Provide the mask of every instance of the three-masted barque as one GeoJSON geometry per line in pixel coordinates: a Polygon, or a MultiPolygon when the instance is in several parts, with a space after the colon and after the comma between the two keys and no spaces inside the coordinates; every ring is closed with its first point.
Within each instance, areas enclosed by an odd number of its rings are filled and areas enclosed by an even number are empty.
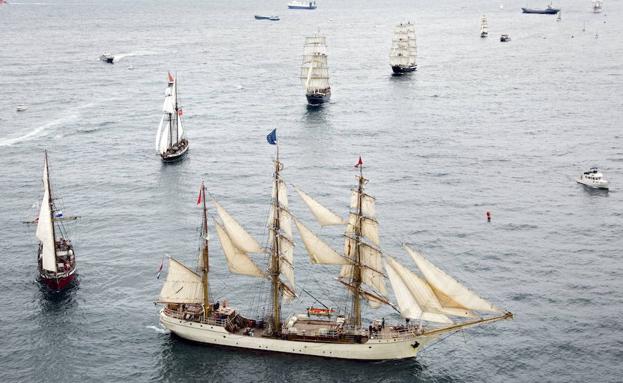
{"type": "Polygon", "coordinates": [[[189,144],[184,131],[182,119],[183,111],[178,102],[177,79],[170,73],[168,73],[168,84],[165,93],[165,100],[163,106],[163,115],[160,122],[156,137],[156,150],[164,163],[179,161],[184,158],[187,153],[189,148],[189,144]]]}
{"type": "Polygon", "coordinates": [[[52,194],[50,183],[47,150],[45,154],[43,177],[44,192],[37,220],[37,224],[36,235],[40,242],[38,248],[37,259],[39,278],[41,282],[54,291],[59,291],[71,286],[76,276],[76,260],[73,245],[67,236],[63,223],[62,211],[58,209],[55,203],[55,199],[52,194]]]}
{"type": "Polygon", "coordinates": [[[482,38],[486,38],[488,35],[488,25],[486,15],[482,15],[481,17],[480,24],[480,37],[482,38]]]}
{"type": "MultiPolygon", "coordinates": [[[[166,306],[160,311],[160,324],[180,337],[202,343],[248,349],[357,360],[381,360],[411,358],[427,345],[441,336],[469,327],[511,318],[511,313],[502,311],[466,288],[410,247],[404,247],[422,273],[416,274],[391,257],[383,255],[379,245],[379,226],[375,216],[375,199],[365,191],[366,180],[361,165],[356,187],[352,192],[349,217],[344,220],[301,190],[295,189],[320,225],[345,225],[344,253],[338,253],[291,213],[288,207],[287,185],[281,174],[283,166],[277,153],[274,168],[272,199],[268,228],[268,247],[264,248],[218,203],[214,201],[220,221],[214,224],[230,272],[269,280],[270,310],[262,317],[249,318],[234,308],[211,300],[208,282],[209,263],[207,239],[203,245],[198,271],[193,270],[170,258],[168,274],[158,301],[166,306]],[[282,306],[296,295],[292,225],[297,228],[312,264],[334,265],[340,268],[338,282],[350,292],[351,301],[349,312],[339,316],[330,308],[308,308],[307,312],[283,319],[282,306]],[[362,306],[367,303],[372,309],[387,304],[398,310],[407,323],[385,325],[385,321],[377,320],[366,326],[362,318],[362,306]],[[269,258],[268,269],[263,269],[250,257],[250,253],[263,253],[269,258]],[[389,278],[397,303],[390,302],[385,283],[389,278]],[[444,324],[431,328],[424,322],[444,324]],[[451,317],[468,318],[456,323],[451,317]],[[477,313],[493,313],[483,318],[477,313]]],[[[205,190],[202,185],[203,215],[202,238],[207,238],[207,216],[205,201],[205,190]]]]}
{"type": "Polygon", "coordinates": [[[416,60],[417,49],[416,42],[415,26],[410,22],[398,24],[395,28],[390,53],[390,65],[394,74],[399,75],[411,72],[416,71],[417,67],[416,60]]]}
{"type": "Polygon", "coordinates": [[[317,106],[330,101],[331,89],[329,81],[329,73],[327,51],[326,37],[316,33],[314,36],[305,38],[304,52],[302,61],[300,78],[306,90],[306,97],[309,105],[317,106]]]}

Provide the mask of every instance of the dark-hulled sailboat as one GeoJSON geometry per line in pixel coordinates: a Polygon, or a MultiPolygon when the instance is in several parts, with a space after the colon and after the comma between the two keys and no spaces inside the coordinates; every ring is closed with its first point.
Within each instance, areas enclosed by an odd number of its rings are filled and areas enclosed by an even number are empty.
{"type": "Polygon", "coordinates": [[[163,106],[163,115],[160,122],[156,138],[156,150],[164,163],[179,161],[184,158],[187,153],[189,148],[189,144],[184,131],[182,119],[183,111],[178,103],[177,88],[177,79],[170,73],[168,73],[168,85],[165,91],[165,100],[163,106]]]}
{"type": "Polygon", "coordinates": [[[315,106],[329,102],[331,95],[331,89],[329,79],[326,37],[316,33],[314,36],[305,38],[304,52],[300,78],[306,90],[306,97],[309,105],[315,106]]]}
{"type": "Polygon", "coordinates": [[[37,226],[36,235],[40,242],[38,248],[37,258],[39,277],[40,281],[52,290],[57,291],[63,290],[70,286],[75,279],[76,275],[76,260],[73,245],[68,238],[64,227],[62,223],[62,212],[56,208],[52,194],[49,177],[48,161],[47,150],[45,152],[43,179],[44,192],[37,221],[37,226]]]}

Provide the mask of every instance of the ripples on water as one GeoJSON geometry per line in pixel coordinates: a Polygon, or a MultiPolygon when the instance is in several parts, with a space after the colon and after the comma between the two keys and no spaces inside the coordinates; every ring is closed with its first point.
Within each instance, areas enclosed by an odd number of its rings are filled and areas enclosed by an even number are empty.
{"type": "MultiPolygon", "coordinates": [[[[90,380],[95,381],[420,381],[429,382],[556,381],[619,381],[623,347],[621,262],[623,207],[619,190],[623,183],[622,116],[622,5],[611,1],[600,16],[591,14],[589,1],[565,1],[563,18],[520,15],[519,4],[432,2],[322,2],[315,12],[286,11],[284,1],[201,2],[79,1],[0,5],[0,73],[5,99],[0,110],[0,183],[2,287],[0,359],[2,381],[90,380]],[[159,330],[154,302],[162,282],[154,277],[163,253],[194,263],[199,212],[194,204],[200,181],[260,239],[268,209],[273,148],[265,143],[265,134],[278,127],[285,177],[333,208],[344,212],[355,180],[353,165],[362,154],[371,193],[377,197],[384,250],[408,263],[400,243],[410,243],[482,295],[517,314],[515,320],[478,328],[447,338],[411,361],[363,363],[235,351],[190,344],[159,330]],[[33,215],[31,205],[40,198],[42,151],[48,147],[54,190],[64,197],[65,211],[83,217],[71,230],[79,262],[80,286],[64,296],[50,298],[35,283],[35,228],[19,223],[33,215]],[[168,69],[178,74],[191,150],[187,161],[164,167],[152,151],[168,69]],[[319,29],[328,36],[333,93],[331,104],[319,110],[308,110],[297,76],[304,36],[319,29]],[[409,78],[391,78],[387,58],[393,24],[408,16],[417,25],[420,70],[409,78]],[[590,191],[575,184],[574,176],[594,163],[604,169],[614,188],[610,193],[590,191]],[[478,38],[480,14],[489,15],[490,38],[478,38]],[[280,14],[280,23],[263,23],[252,20],[255,13],[280,14]],[[122,55],[114,66],[97,60],[104,50],[122,55]],[[513,42],[499,44],[496,35],[510,33],[513,42]],[[494,220],[488,225],[483,214],[491,210],[494,220]],[[27,112],[14,112],[18,104],[28,105],[27,112]]],[[[242,309],[257,306],[258,283],[242,276],[228,276],[219,248],[211,247],[214,289],[242,309]]],[[[342,302],[332,268],[311,268],[299,244],[296,251],[298,284],[315,293],[342,302]]],[[[308,222],[311,217],[293,196],[291,209],[308,222]]],[[[340,232],[325,228],[321,231],[339,248],[340,232]]],[[[379,316],[398,319],[389,310],[365,313],[366,320],[379,316]]],[[[304,296],[288,312],[310,305],[304,296]]]]}

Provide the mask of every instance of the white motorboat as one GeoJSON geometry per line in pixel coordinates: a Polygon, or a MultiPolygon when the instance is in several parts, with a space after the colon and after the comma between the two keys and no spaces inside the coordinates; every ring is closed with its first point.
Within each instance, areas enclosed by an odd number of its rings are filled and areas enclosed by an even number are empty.
{"type": "Polygon", "coordinates": [[[591,167],[589,171],[583,172],[580,176],[576,181],[581,184],[592,188],[609,190],[609,184],[597,167],[591,167]]]}

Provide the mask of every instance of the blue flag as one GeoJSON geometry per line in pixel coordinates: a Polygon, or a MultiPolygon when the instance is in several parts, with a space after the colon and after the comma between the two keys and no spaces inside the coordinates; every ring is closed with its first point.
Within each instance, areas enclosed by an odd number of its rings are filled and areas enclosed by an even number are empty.
{"type": "Polygon", "coordinates": [[[276,128],[268,134],[266,138],[267,138],[267,142],[272,145],[276,145],[277,143],[277,139],[276,128]]]}

